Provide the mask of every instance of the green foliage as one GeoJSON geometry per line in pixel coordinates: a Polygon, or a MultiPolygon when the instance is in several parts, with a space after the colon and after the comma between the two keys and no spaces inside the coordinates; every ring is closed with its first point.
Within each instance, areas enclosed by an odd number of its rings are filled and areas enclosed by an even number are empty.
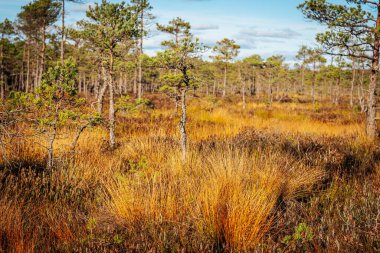
{"type": "Polygon", "coordinates": [[[49,0],[34,0],[34,1],[22,7],[22,12],[18,14],[18,28],[22,30],[26,34],[30,35],[34,32],[36,32],[41,28],[45,29],[56,22],[59,15],[60,14],[61,4],[59,1],[49,0]]]}
{"type": "Polygon", "coordinates": [[[75,62],[70,58],[65,61],[63,66],[60,62],[55,66],[50,68],[43,76],[41,83],[36,92],[36,97],[32,97],[31,103],[34,107],[32,110],[33,114],[31,116],[36,125],[36,130],[41,133],[47,135],[47,138],[51,138],[52,134],[54,136],[60,135],[63,130],[66,126],[70,126],[78,128],[79,134],[86,128],[91,126],[95,126],[101,123],[103,119],[99,113],[94,111],[89,111],[83,110],[83,106],[85,103],[85,99],[77,97],[76,82],[78,71],[75,62]]]}
{"type": "Polygon", "coordinates": [[[8,112],[11,110],[26,110],[29,108],[30,104],[29,104],[33,99],[33,94],[29,93],[14,91],[12,91],[9,95],[8,99],[6,101],[6,105],[8,105],[8,112]]]}
{"type": "Polygon", "coordinates": [[[137,99],[135,103],[138,108],[143,108],[154,109],[154,104],[151,100],[144,98],[139,98],[141,99],[137,99]]]}
{"type": "Polygon", "coordinates": [[[180,40],[191,36],[190,29],[191,28],[190,23],[189,23],[178,17],[170,21],[168,25],[163,25],[157,24],[157,29],[162,32],[169,34],[173,36],[173,40],[169,40],[162,42],[162,45],[168,47],[175,48],[179,47],[180,40]]]}
{"type": "Polygon", "coordinates": [[[250,66],[257,68],[261,68],[263,66],[264,62],[264,61],[260,55],[253,55],[249,57],[248,57],[244,59],[243,58],[243,63],[244,63],[250,66]]]}
{"type": "Polygon", "coordinates": [[[116,105],[116,111],[133,112],[136,110],[136,104],[131,101],[131,97],[129,96],[122,96],[117,100],[116,105]]]}
{"type": "Polygon", "coordinates": [[[117,234],[113,237],[113,241],[115,244],[119,244],[123,243],[124,239],[121,235],[117,234]]]}
{"type": "Polygon", "coordinates": [[[186,90],[197,87],[198,83],[195,76],[191,70],[194,69],[201,52],[205,51],[207,47],[200,43],[199,38],[194,38],[190,31],[190,24],[178,18],[169,22],[169,26],[164,26],[158,25],[160,30],[170,34],[174,34],[175,38],[169,41],[165,41],[162,43],[166,48],[166,50],[157,54],[156,60],[156,64],[169,70],[169,73],[161,77],[162,84],[160,90],[170,94],[176,94],[181,90],[186,90]]]}
{"type": "Polygon", "coordinates": [[[138,110],[150,109],[154,108],[154,105],[151,100],[143,98],[139,99],[136,99],[134,102],[130,96],[122,96],[117,100],[116,105],[116,111],[122,111],[128,113],[132,113],[137,111],[138,110]]]}
{"type": "Polygon", "coordinates": [[[119,3],[110,3],[105,0],[102,0],[101,4],[95,3],[95,6],[88,9],[86,15],[89,20],[83,20],[77,23],[82,30],[83,36],[91,45],[102,50],[106,50],[113,53],[117,45],[122,42],[126,42],[139,34],[136,26],[137,22],[137,17],[134,13],[132,7],[127,5],[123,2],[119,3]]]}
{"type": "Polygon", "coordinates": [[[62,96],[67,95],[72,97],[76,95],[77,92],[76,87],[76,80],[78,72],[76,65],[73,59],[68,59],[63,66],[59,64],[49,69],[44,75],[42,79],[41,84],[36,93],[40,96],[51,96],[51,99],[55,100],[62,96]]]}
{"type": "Polygon", "coordinates": [[[3,39],[6,35],[10,35],[14,33],[15,32],[14,30],[14,26],[12,22],[10,20],[6,19],[4,21],[0,23],[0,31],[1,39],[3,39]]]}
{"type": "Polygon", "coordinates": [[[372,7],[375,5],[371,1],[346,0],[347,4],[340,4],[330,3],[325,0],[307,0],[297,7],[302,11],[306,18],[313,20],[328,27],[327,31],[317,35],[317,41],[321,43],[324,47],[324,50],[332,54],[371,58],[370,54],[372,50],[372,45],[374,41],[375,25],[375,18],[370,11],[365,10],[366,7],[372,7]]]}
{"type": "Polygon", "coordinates": [[[284,244],[288,245],[292,244],[297,245],[307,243],[313,241],[314,236],[312,231],[310,227],[305,223],[300,223],[295,229],[293,234],[292,235],[288,235],[283,238],[281,242],[284,244]]]}
{"type": "Polygon", "coordinates": [[[128,162],[129,172],[133,173],[136,172],[147,169],[149,165],[148,160],[145,156],[143,156],[138,160],[129,160],[128,162]]]}
{"type": "Polygon", "coordinates": [[[49,69],[44,75],[42,79],[41,84],[36,91],[36,97],[33,102],[39,112],[38,116],[36,120],[40,127],[48,126],[53,127],[62,126],[70,120],[73,121],[78,119],[83,116],[78,107],[84,104],[84,100],[77,97],[76,86],[77,69],[75,64],[72,59],[68,59],[63,66],[59,64],[49,69]]]}
{"type": "Polygon", "coordinates": [[[213,49],[213,51],[217,54],[211,58],[213,58],[217,61],[220,61],[225,63],[229,62],[238,56],[239,52],[240,46],[236,44],[236,42],[227,38],[225,38],[222,40],[217,42],[217,44],[213,49]]]}
{"type": "Polygon", "coordinates": [[[266,59],[265,64],[266,67],[269,68],[274,68],[278,69],[282,67],[285,60],[284,56],[280,55],[274,55],[266,59]]]}

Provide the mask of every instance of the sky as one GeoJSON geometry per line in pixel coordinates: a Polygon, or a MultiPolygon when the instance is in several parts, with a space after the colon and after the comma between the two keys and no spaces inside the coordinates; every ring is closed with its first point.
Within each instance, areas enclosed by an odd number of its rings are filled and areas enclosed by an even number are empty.
{"type": "MultiPolygon", "coordinates": [[[[259,54],[264,58],[278,54],[284,55],[288,62],[294,62],[296,53],[301,45],[315,46],[315,34],[324,30],[322,26],[304,19],[302,13],[296,8],[303,0],[150,0],[153,7],[152,13],[156,18],[151,25],[151,33],[144,43],[145,54],[153,55],[161,49],[160,44],[167,37],[155,30],[155,23],[165,24],[170,20],[176,17],[180,17],[190,23],[194,34],[206,45],[213,46],[215,42],[224,38],[234,39],[241,47],[239,58],[247,57],[253,54],[259,54]]],[[[27,4],[31,0],[0,0],[0,21],[5,18],[14,19],[19,11],[21,6],[27,4]]],[[[84,0],[86,4],[79,4],[67,3],[68,13],[66,19],[69,24],[73,24],[77,21],[85,18],[85,12],[89,5],[101,0],[84,0]]],[[[122,2],[118,0],[109,0],[113,2],[122,2]]]]}

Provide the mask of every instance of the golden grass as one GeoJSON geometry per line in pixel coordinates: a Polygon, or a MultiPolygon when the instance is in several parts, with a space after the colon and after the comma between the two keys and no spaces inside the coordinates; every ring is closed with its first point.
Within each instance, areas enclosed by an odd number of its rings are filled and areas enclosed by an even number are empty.
{"type": "Polygon", "coordinates": [[[195,229],[195,237],[205,237],[220,243],[225,243],[226,247],[232,250],[245,250],[252,249],[260,240],[270,228],[280,197],[285,199],[305,196],[317,182],[323,179],[325,173],[319,168],[312,169],[307,168],[290,157],[284,163],[284,157],[278,152],[271,150],[264,153],[258,152],[251,154],[247,151],[243,150],[224,149],[204,151],[191,151],[188,162],[184,165],[179,158],[179,154],[171,146],[137,140],[130,143],[123,148],[131,156],[144,154],[149,160],[147,167],[127,173],[117,173],[114,182],[107,184],[107,195],[110,199],[107,203],[107,208],[110,214],[131,230],[139,224],[147,226],[159,226],[164,223],[174,224],[181,227],[191,227],[195,229]]]}
{"type": "MultiPolygon", "coordinates": [[[[113,152],[107,150],[107,130],[99,127],[87,131],[81,136],[74,161],[70,161],[68,167],[55,174],[57,185],[63,184],[72,187],[66,192],[89,191],[93,195],[86,206],[87,218],[92,217],[100,222],[106,220],[114,226],[121,226],[131,238],[136,238],[135,244],[147,244],[145,250],[166,250],[165,242],[171,244],[172,249],[202,249],[203,245],[214,245],[228,251],[247,251],[254,250],[276,221],[281,202],[309,196],[315,188],[326,176],[326,171],[319,165],[307,165],[303,160],[270,146],[251,150],[241,147],[222,145],[217,148],[207,147],[201,150],[197,145],[203,141],[220,141],[236,136],[245,129],[259,131],[268,136],[277,134],[290,139],[298,135],[321,137],[353,138],[353,146],[366,145],[363,125],[356,115],[344,110],[330,110],[327,114],[337,114],[340,120],[334,124],[317,119],[325,116],[314,112],[310,105],[275,103],[270,110],[264,104],[249,103],[244,111],[239,104],[214,104],[210,102],[192,100],[190,104],[188,129],[190,144],[189,157],[186,163],[181,162],[177,141],[177,124],[171,111],[158,109],[148,113],[138,113],[121,117],[117,129],[117,136],[120,146],[113,152]],[[173,245],[170,237],[174,238],[180,246],[173,245]]],[[[34,245],[27,245],[28,237],[22,233],[25,229],[16,227],[24,222],[19,220],[23,214],[17,211],[16,205],[22,205],[24,200],[20,196],[20,200],[1,198],[0,211],[8,214],[0,223],[3,233],[10,235],[14,232],[14,237],[8,239],[19,248],[16,252],[26,252],[34,245]]],[[[59,221],[62,226],[52,221],[50,226],[58,241],[66,242],[73,239],[75,233],[69,225],[70,219],[63,217],[59,221]]],[[[25,160],[43,160],[45,151],[29,143],[16,148],[16,156],[25,160]]],[[[57,156],[62,157],[68,148],[69,139],[61,139],[56,142],[57,156]]],[[[59,211],[46,200],[41,212],[53,213],[59,211]]]]}

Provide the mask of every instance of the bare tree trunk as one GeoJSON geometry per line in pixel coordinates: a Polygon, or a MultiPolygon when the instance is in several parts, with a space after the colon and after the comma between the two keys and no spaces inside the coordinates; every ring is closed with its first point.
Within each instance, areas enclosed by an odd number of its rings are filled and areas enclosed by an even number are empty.
{"type": "Polygon", "coordinates": [[[27,51],[27,72],[26,83],[26,87],[25,91],[28,92],[31,90],[30,83],[30,69],[31,47],[31,36],[32,35],[28,34],[27,51]]]}
{"type": "Polygon", "coordinates": [[[41,62],[39,74],[38,81],[38,85],[40,85],[45,68],[45,60],[46,42],[45,40],[46,36],[46,29],[47,28],[43,27],[42,32],[42,41],[41,58],[41,62]]]}
{"type": "Polygon", "coordinates": [[[223,87],[223,92],[222,96],[225,97],[226,93],[227,79],[227,64],[225,64],[224,67],[224,72],[223,87]]]}
{"type": "Polygon", "coordinates": [[[253,78],[251,82],[250,95],[253,96],[257,95],[258,90],[258,86],[257,77],[256,71],[254,71],[253,74],[253,78]]]}
{"type": "MultiPolygon", "coordinates": [[[[36,58],[36,65],[34,69],[34,78],[33,89],[35,92],[38,86],[39,74],[40,66],[39,68],[40,64],[38,52],[37,51],[36,58]]],[[[38,47],[38,44],[35,46],[38,47]]]]}
{"type": "Polygon", "coordinates": [[[64,63],[64,52],[65,36],[65,0],[62,0],[62,11],[61,15],[62,19],[61,33],[61,54],[60,56],[62,66],[64,63]]]}
{"type": "Polygon", "coordinates": [[[50,171],[52,170],[53,164],[53,159],[54,151],[53,147],[55,136],[54,137],[50,137],[49,139],[48,154],[47,170],[50,171]]]}
{"type": "Polygon", "coordinates": [[[301,72],[301,94],[305,93],[304,92],[305,84],[304,85],[305,75],[305,67],[302,63],[301,72]]]}
{"type": "Polygon", "coordinates": [[[213,96],[216,96],[216,82],[217,82],[215,77],[213,85],[213,96]]]}
{"type": "Polygon", "coordinates": [[[368,112],[367,121],[367,134],[370,139],[375,140],[377,136],[376,115],[376,109],[377,99],[376,92],[378,80],[379,66],[379,60],[380,38],[380,30],[379,32],[380,24],[380,4],[377,7],[377,14],[376,29],[374,29],[375,33],[374,39],[373,56],[371,70],[370,82],[368,92],[368,103],[367,114],[368,112]]]}
{"type": "Polygon", "coordinates": [[[340,87],[341,77],[339,76],[336,82],[334,92],[334,96],[333,103],[336,105],[340,104],[339,103],[340,87]]]}
{"type": "Polygon", "coordinates": [[[241,70],[239,66],[239,77],[242,87],[242,91],[241,89],[242,95],[242,99],[243,109],[247,108],[246,107],[246,100],[245,95],[246,87],[246,83],[243,79],[241,74],[241,70]]]}
{"type": "Polygon", "coordinates": [[[88,95],[87,92],[88,92],[87,87],[88,89],[87,84],[88,86],[86,79],[86,74],[84,71],[83,75],[82,79],[83,77],[83,87],[86,100],[88,95]]]}
{"type": "Polygon", "coordinates": [[[102,77],[101,76],[101,68],[102,67],[98,66],[98,69],[96,75],[95,79],[96,78],[94,86],[94,93],[96,98],[100,97],[99,96],[100,90],[100,81],[102,77]]]}
{"type": "Polygon", "coordinates": [[[4,69],[4,65],[3,61],[4,55],[4,45],[3,47],[4,39],[3,34],[2,34],[0,42],[0,95],[1,99],[4,99],[5,95],[5,86],[4,69]]]}
{"type": "Polygon", "coordinates": [[[114,94],[113,75],[113,55],[114,54],[110,53],[110,60],[109,79],[108,81],[109,85],[109,127],[110,147],[112,150],[115,146],[115,118],[114,99],[114,94]]]}
{"type": "MultiPolygon", "coordinates": [[[[138,59],[136,55],[135,54],[134,64],[134,68],[133,85],[133,93],[135,97],[138,96],[138,79],[137,81],[138,77],[138,59]]],[[[138,44],[136,41],[135,46],[135,47],[138,52],[139,48],[138,50],[138,44]]]]}
{"type": "Polygon", "coordinates": [[[80,72],[79,76],[78,89],[78,93],[82,93],[82,75],[80,72]]]}
{"type": "Polygon", "coordinates": [[[90,124],[88,123],[86,124],[85,124],[79,127],[75,137],[72,143],[71,144],[71,152],[75,153],[75,149],[79,140],[80,137],[83,132],[90,124]]]}
{"type": "Polygon", "coordinates": [[[268,92],[268,100],[269,106],[271,109],[273,100],[272,83],[273,81],[272,75],[269,79],[268,92]]]}
{"type": "Polygon", "coordinates": [[[364,65],[362,71],[361,69],[360,84],[359,83],[360,87],[358,85],[357,90],[358,95],[359,103],[361,110],[362,113],[366,111],[366,103],[364,95],[364,90],[363,92],[364,86],[364,74],[365,70],[364,69],[364,65]]]}
{"type": "Polygon", "coordinates": [[[25,56],[26,46],[24,43],[23,48],[22,61],[20,74],[21,90],[21,91],[25,91],[25,83],[24,74],[25,56]]]}
{"type": "MultiPolygon", "coordinates": [[[[54,132],[50,133],[48,141],[48,145],[47,150],[48,148],[48,154],[47,169],[50,173],[51,172],[54,164],[54,143],[56,138],[57,132],[57,130],[56,119],[53,125],[53,131],[54,132]]],[[[56,117],[58,117],[58,111],[56,111],[56,117]]]]}
{"type": "Polygon", "coordinates": [[[108,79],[106,71],[104,66],[102,66],[102,72],[103,80],[99,93],[97,101],[97,105],[98,105],[97,109],[98,113],[102,114],[103,108],[104,96],[108,86],[108,79]]]}
{"type": "Polygon", "coordinates": [[[312,82],[312,101],[314,105],[315,103],[315,92],[316,76],[316,64],[314,61],[313,66],[312,82]]]}
{"type": "Polygon", "coordinates": [[[350,99],[350,106],[353,107],[354,105],[354,88],[356,77],[355,62],[355,58],[353,58],[352,63],[352,78],[351,82],[350,99]]]}
{"type": "Polygon", "coordinates": [[[363,87],[361,86],[357,88],[357,91],[359,103],[360,108],[362,113],[366,111],[366,100],[365,102],[363,87]]]}
{"type": "Polygon", "coordinates": [[[259,100],[260,96],[260,95],[262,87],[259,76],[257,75],[255,75],[254,79],[255,77],[256,87],[257,87],[256,90],[256,96],[259,100]]]}
{"type": "Polygon", "coordinates": [[[143,87],[142,86],[142,64],[143,46],[143,41],[144,33],[143,35],[144,27],[144,11],[142,7],[141,13],[140,34],[140,40],[139,53],[138,68],[138,99],[141,99],[142,97],[142,91],[143,87]]]}
{"type": "Polygon", "coordinates": [[[187,117],[186,98],[186,90],[182,88],[180,96],[181,102],[181,116],[179,124],[180,138],[180,142],[182,154],[182,160],[184,161],[186,160],[187,152],[187,140],[186,125],[187,117]]]}

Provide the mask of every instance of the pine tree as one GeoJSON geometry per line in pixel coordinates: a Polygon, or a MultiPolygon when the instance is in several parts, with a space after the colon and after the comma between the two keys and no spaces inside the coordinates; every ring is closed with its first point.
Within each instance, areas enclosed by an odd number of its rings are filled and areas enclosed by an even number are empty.
{"type": "Polygon", "coordinates": [[[5,47],[5,43],[8,38],[6,37],[8,37],[14,33],[14,27],[12,23],[7,19],[4,20],[4,21],[0,23],[0,73],[0,98],[4,100],[5,94],[5,84],[6,86],[5,77],[5,72],[4,60],[5,56],[4,53],[5,47]]]}
{"type": "Polygon", "coordinates": [[[236,44],[234,40],[231,40],[226,38],[222,40],[217,42],[217,44],[213,49],[213,50],[216,54],[217,55],[213,57],[216,61],[220,61],[223,62],[224,69],[223,90],[223,96],[224,98],[226,94],[227,78],[227,69],[228,63],[238,56],[239,52],[240,46],[236,44]]]}
{"type": "Polygon", "coordinates": [[[130,43],[129,42],[135,38],[137,34],[137,17],[135,16],[132,8],[124,3],[114,4],[107,1],[103,0],[101,4],[95,4],[95,7],[90,7],[86,14],[88,20],[83,20],[78,23],[82,30],[84,38],[92,45],[99,50],[99,52],[103,57],[102,62],[103,68],[107,65],[105,77],[106,84],[108,82],[109,102],[109,133],[110,147],[113,149],[116,143],[115,136],[115,123],[114,88],[114,63],[115,59],[118,55],[117,50],[117,46],[124,47],[128,51],[130,43]]]}
{"type": "Polygon", "coordinates": [[[65,63],[64,62],[65,46],[66,33],[65,20],[66,11],[65,8],[66,6],[66,2],[80,3],[84,3],[84,1],[80,0],[60,0],[61,2],[61,50],[60,48],[61,54],[60,56],[61,60],[61,64],[65,63]]]}
{"type": "Polygon", "coordinates": [[[160,90],[176,94],[174,95],[179,98],[181,107],[181,114],[179,124],[180,140],[180,144],[182,152],[182,160],[185,161],[187,156],[187,134],[186,130],[187,118],[187,112],[186,95],[189,90],[195,88],[197,85],[196,79],[192,72],[196,63],[196,59],[200,57],[200,53],[204,51],[207,48],[201,44],[198,39],[194,37],[190,31],[191,25],[179,18],[173,19],[175,20],[170,21],[168,26],[159,25],[159,29],[175,36],[172,40],[162,42],[162,45],[166,47],[165,52],[159,52],[157,56],[158,65],[174,71],[174,73],[169,73],[162,78],[165,84],[161,88],[160,90]]]}
{"type": "Polygon", "coordinates": [[[346,4],[339,4],[331,3],[325,0],[307,0],[298,7],[307,18],[327,26],[328,30],[317,35],[317,41],[321,43],[325,51],[330,54],[348,57],[363,58],[367,59],[371,61],[371,66],[370,83],[368,91],[367,118],[367,134],[369,138],[374,140],[377,136],[376,117],[377,91],[380,53],[380,1],[358,0],[346,0],[346,4]]]}
{"type": "Polygon", "coordinates": [[[137,85],[138,83],[137,91],[137,95],[138,99],[141,99],[142,95],[143,88],[142,79],[142,70],[143,66],[142,65],[144,52],[143,51],[143,45],[144,37],[146,37],[148,33],[147,29],[146,28],[146,23],[154,19],[154,17],[150,12],[153,8],[150,4],[148,0],[132,0],[131,2],[135,9],[136,14],[138,18],[138,29],[139,35],[136,41],[140,42],[135,44],[138,45],[137,53],[138,51],[137,57],[138,55],[138,76],[137,85]]]}

